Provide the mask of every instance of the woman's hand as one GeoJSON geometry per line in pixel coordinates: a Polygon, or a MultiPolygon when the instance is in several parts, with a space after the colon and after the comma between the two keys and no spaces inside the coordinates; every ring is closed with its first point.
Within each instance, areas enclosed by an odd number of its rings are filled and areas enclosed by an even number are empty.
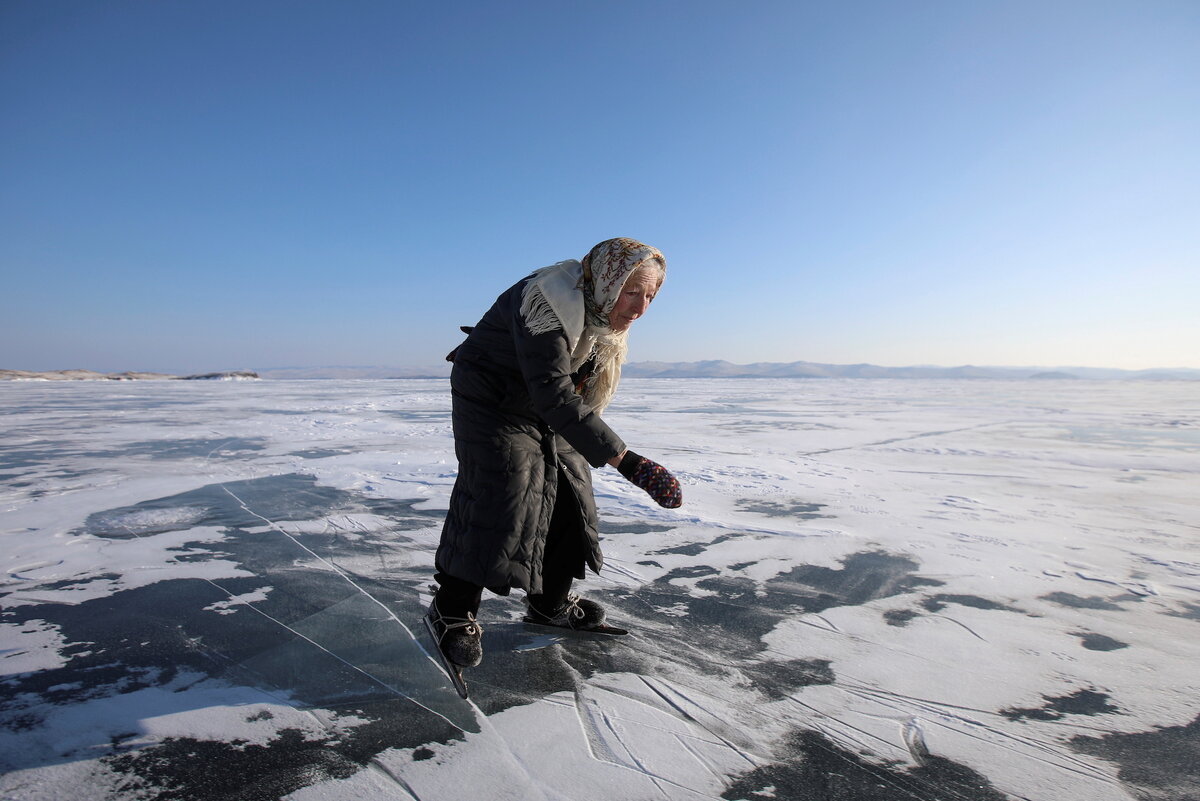
{"type": "Polygon", "coordinates": [[[621,456],[609,461],[628,480],[648,493],[654,501],[664,508],[678,508],[682,503],[682,492],[679,482],[667,469],[655,462],[639,455],[627,449],[621,456]]]}

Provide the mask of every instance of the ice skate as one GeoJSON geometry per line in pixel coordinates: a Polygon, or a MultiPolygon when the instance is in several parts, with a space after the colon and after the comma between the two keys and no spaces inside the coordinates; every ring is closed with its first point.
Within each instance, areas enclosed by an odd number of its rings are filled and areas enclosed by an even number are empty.
{"type": "Polygon", "coordinates": [[[482,661],[481,627],[470,612],[465,619],[442,616],[434,600],[422,620],[437,648],[437,656],[460,697],[467,699],[469,694],[462,670],[466,667],[474,667],[482,661]]]}
{"type": "Polygon", "coordinates": [[[605,611],[598,603],[582,598],[573,592],[557,609],[548,614],[538,609],[527,596],[525,600],[527,611],[523,621],[533,624],[563,628],[581,632],[615,635],[627,634],[626,630],[607,625],[605,611]]]}
{"type": "Polygon", "coordinates": [[[476,667],[482,660],[482,628],[476,621],[473,614],[468,612],[465,618],[442,616],[435,601],[431,602],[426,618],[429,622],[432,633],[441,651],[451,663],[462,668],[476,667]]]}

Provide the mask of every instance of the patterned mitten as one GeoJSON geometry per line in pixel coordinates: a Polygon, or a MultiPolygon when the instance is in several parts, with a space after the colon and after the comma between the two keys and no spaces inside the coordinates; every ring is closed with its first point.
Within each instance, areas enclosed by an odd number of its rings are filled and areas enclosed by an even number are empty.
{"type": "Polygon", "coordinates": [[[619,472],[628,480],[648,493],[657,504],[665,508],[678,508],[682,503],[682,492],[679,482],[667,469],[653,461],[628,450],[618,466],[619,472]]]}

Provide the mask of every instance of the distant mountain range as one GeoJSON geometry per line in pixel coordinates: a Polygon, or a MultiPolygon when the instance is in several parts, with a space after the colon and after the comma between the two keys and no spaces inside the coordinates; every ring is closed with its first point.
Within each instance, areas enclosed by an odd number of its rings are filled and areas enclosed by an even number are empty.
{"type": "Polygon", "coordinates": [[[932,366],[886,367],[868,364],[838,365],[804,362],[779,363],[769,362],[740,365],[721,360],[693,362],[639,362],[626,364],[622,374],[628,377],[693,378],[892,378],[913,379],[948,378],[969,379],[1125,379],[1158,380],[1200,380],[1200,369],[1187,368],[1142,370],[1138,371],[1104,368],[1070,367],[982,367],[972,366],[944,367],[932,366]]]}

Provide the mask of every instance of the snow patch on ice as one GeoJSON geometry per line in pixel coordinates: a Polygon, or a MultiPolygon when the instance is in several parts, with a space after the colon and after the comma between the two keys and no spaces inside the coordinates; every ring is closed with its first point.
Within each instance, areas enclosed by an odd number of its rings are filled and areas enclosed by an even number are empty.
{"type": "Polygon", "coordinates": [[[20,624],[0,622],[0,642],[6,645],[0,649],[0,671],[4,676],[52,669],[65,664],[66,660],[60,653],[65,643],[57,627],[42,620],[30,620],[20,624]]]}
{"type": "Polygon", "coordinates": [[[274,587],[266,586],[250,592],[231,596],[225,600],[215,602],[203,608],[204,611],[212,611],[222,615],[234,614],[240,605],[249,605],[267,600],[268,594],[274,587]]]}
{"type": "MultiPolygon", "coordinates": [[[[254,575],[233,562],[215,557],[210,545],[222,541],[226,535],[224,530],[211,526],[136,536],[130,539],[113,540],[87,536],[66,539],[60,535],[27,535],[32,541],[43,540],[43,552],[62,554],[63,559],[41,561],[42,567],[25,569],[20,575],[25,581],[18,587],[8,586],[9,593],[4,599],[6,607],[37,603],[57,603],[76,604],[162,581],[190,578],[213,580],[254,575]],[[53,547],[60,542],[67,547],[53,547]]],[[[26,553],[39,553],[31,548],[26,553]]]]}

